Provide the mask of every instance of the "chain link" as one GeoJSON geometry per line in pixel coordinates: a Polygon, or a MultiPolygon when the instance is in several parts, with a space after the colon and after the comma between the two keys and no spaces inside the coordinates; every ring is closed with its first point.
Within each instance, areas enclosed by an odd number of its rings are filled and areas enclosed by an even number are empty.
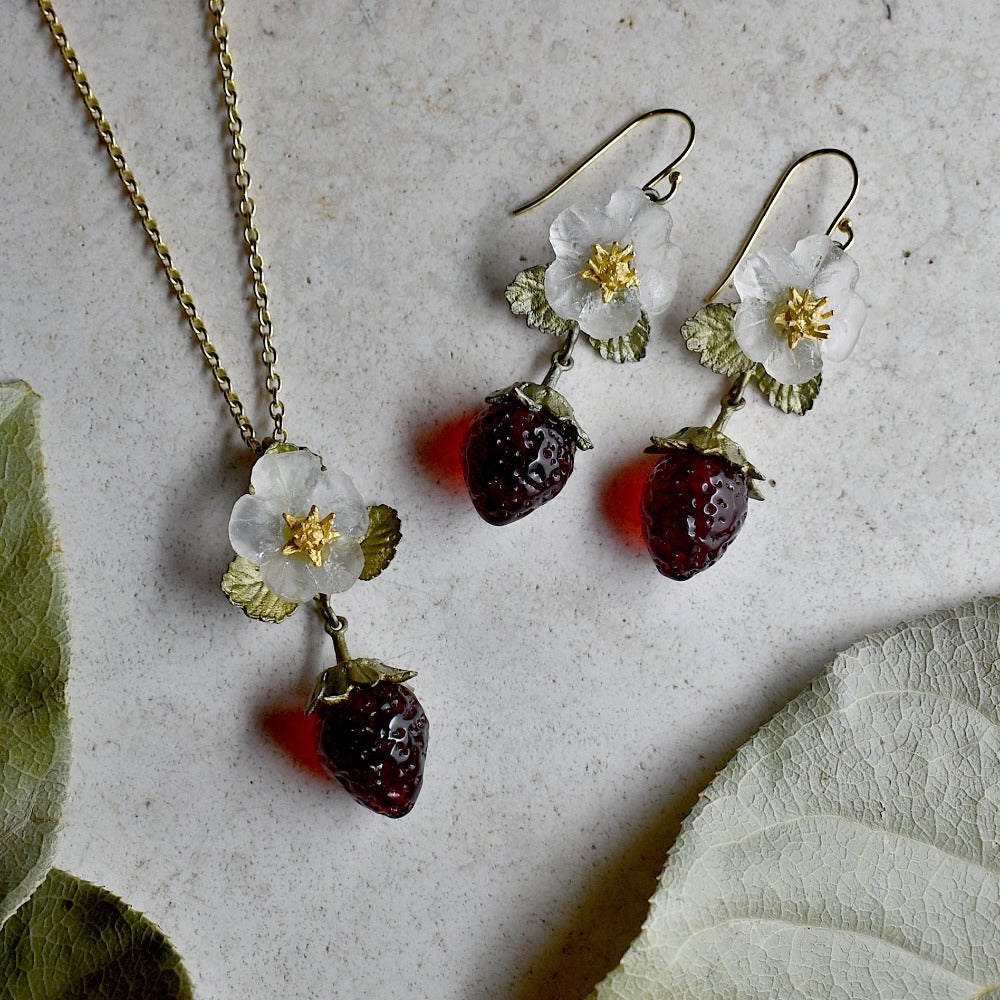
{"type": "MultiPolygon", "coordinates": [[[[59,20],[50,0],[36,0],[57,47],[103,143],[125,191],[166,275],[184,316],[245,443],[256,453],[264,451],[266,443],[259,439],[191,297],[132,172],[59,20]]],[[[213,18],[213,33],[218,49],[235,171],[234,181],[240,196],[239,211],[243,221],[251,286],[256,304],[258,334],[263,345],[260,358],[267,372],[266,386],[270,399],[269,411],[274,425],[273,441],[287,440],[283,425],[284,407],[278,396],[281,382],[275,366],[276,360],[262,261],[259,251],[259,234],[254,224],[254,203],[249,193],[251,180],[246,165],[246,148],[242,138],[242,122],[237,109],[237,96],[228,41],[228,30],[223,20],[225,0],[210,0],[209,8],[213,18]]]]}

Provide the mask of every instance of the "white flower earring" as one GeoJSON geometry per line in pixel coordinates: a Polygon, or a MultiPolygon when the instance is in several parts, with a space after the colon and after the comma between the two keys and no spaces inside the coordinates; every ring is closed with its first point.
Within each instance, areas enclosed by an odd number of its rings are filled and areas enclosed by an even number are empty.
{"type": "Polygon", "coordinates": [[[677,288],[682,251],[671,241],[672,219],[664,204],[673,196],[682,178],[676,167],[686,158],[695,140],[695,125],[686,113],[672,109],[655,109],[634,118],[537,199],[513,211],[518,216],[547,201],[594,160],[642,122],[657,116],[679,116],[690,130],[684,150],[644,186],[616,189],[605,206],[573,206],[560,213],[549,228],[554,261],[522,271],[505,291],[513,313],[524,317],[529,326],[563,339],[541,383],[520,381],[487,397],[488,406],[473,419],[462,447],[463,472],[475,510],[489,523],[502,526],[525,516],[560,493],[572,471],[576,450],[593,447],[566,398],[554,388],[560,375],[574,365],[573,352],[581,332],[602,358],[621,363],[643,359],[649,337],[651,319],[669,307],[677,288]],[[666,179],[670,189],[661,195],[655,187],[666,179]]]}
{"type": "Polygon", "coordinates": [[[705,300],[709,304],[681,326],[686,347],[700,355],[701,364],[735,380],[723,398],[720,413],[710,427],[685,428],[668,438],[654,437],[648,452],[663,456],[649,473],[641,499],[641,522],[646,545],[659,572],[673,579],[684,580],[717,562],[745,522],[749,498],[764,499],[756,483],[762,479],[738,444],[722,432],[731,415],[745,404],[744,391],[755,383],[769,403],[784,412],[803,415],[810,410],[820,390],[824,361],[844,361],[856,345],[866,314],[866,305],[855,291],[859,268],[845,251],[855,236],[846,214],[857,193],[859,181],[856,162],[843,150],[823,148],[804,155],[785,170],[740,249],[733,266],[705,300]],[[747,254],[789,176],[806,161],[826,155],[838,157],[849,165],[853,179],[852,191],[825,234],[808,235],[792,248],[769,248],[747,254]],[[731,279],[740,300],[736,304],[713,302],[731,279]],[[830,238],[836,230],[845,238],[839,243],[830,238]]]}

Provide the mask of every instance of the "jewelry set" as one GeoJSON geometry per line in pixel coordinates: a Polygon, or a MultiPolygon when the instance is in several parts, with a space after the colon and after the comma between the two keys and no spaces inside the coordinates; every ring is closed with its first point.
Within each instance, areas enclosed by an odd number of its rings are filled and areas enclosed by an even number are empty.
{"type": "MultiPolygon", "coordinates": [[[[333,640],[336,663],[321,673],[304,710],[316,717],[316,745],[322,765],[359,803],[394,818],[409,813],[421,788],[429,731],[428,718],[407,682],[415,675],[372,658],[352,658],[346,643],[347,620],[333,609],[330,597],[377,576],[390,564],[402,534],[398,513],[385,504],[367,505],[347,475],[326,466],[319,454],[287,440],[274,345],[223,0],[208,0],[234,166],[233,180],[243,233],[271,423],[265,436],[256,432],[49,0],[36,2],[246,446],[257,456],[247,492],[234,505],[228,530],[235,557],[221,580],[230,602],[261,622],[281,622],[305,602],[314,602],[324,629],[333,640]]],[[[857,341],[867,308],[855,291],[859,269],[845,251],[854,235],[846,214],[858,190],[858,172],[852,157],[839,149],[817,149],[796,160],[783,173],[726,275],[679,332],[703,365],[731,380],[712,426],[686,427],[667,437],[654,436],[648,452],[658,455],[641,494],[643,539],[659,572],[681,581],[715,564],[743,526],[750,498],[763,499],[758,484],[763,478],[724,428],[753,384],[776,409],[801,416],[811,408],[820,390],[822,362],[845,360],[857,341]],[[748,252],[786,181],[806,161],[828,154],[847,162],[854,178],[850,195],[825,233],[807,235],[790,248],[779,246],[748,252]],[[740,301],[732,304],[714,301],[731,280],[740,301]]],[[[692,149],[696,128],[687,113],[657,108],[629,122],[556,184],[515,215],[540,205],[640,123],[660,115],[681,118],[690,130],[680,155],[645,185],[615,190],[604,207],[574,206],[560,212],[549,229],[554,261],[522,270],[505,291],[511,309],[532,327],[561,341],[541,382],[519,381],[490,395],[468,429],[460,456],[474,509],[490,524],[504,526],[557,497],[572,472],[576,451],[593,447],[556,383],[574,364],[573,353],[582,334],[602,359],[622,363],[644,358],[652,319],[669,308],[678,286],[682,250],[671,241],[672,219],[666,207],[682,178],[676,168],[692,149]]]]}

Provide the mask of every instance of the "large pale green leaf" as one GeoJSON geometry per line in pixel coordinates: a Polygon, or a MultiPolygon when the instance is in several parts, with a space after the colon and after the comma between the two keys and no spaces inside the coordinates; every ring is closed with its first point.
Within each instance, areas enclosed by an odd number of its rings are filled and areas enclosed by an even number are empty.
{"type": "Polygon", "coordinates": [[[39,435],[40,399],[25,382],[0,385],[0,649],[0,926],[24,901],[44,877],[52,861],[55,831],[64,802],[69,758],[69,727],[65,688],[68,666],[67,602],[62,558],[46,493],[39,435]]]}
{"type": "Polygon", "coordinates": [[[155,925],[107,891],[54,868],[42,884],[0,932],[0,976],[5,1000],[191,1000],[191,983],[178,955],[155,925]]]}
{"type": "Polygon", "coordinates": [[[221,587],[233,605],[240,608],[249,617],[262,621],[276,623],[282,621],[295,611],[299,604],[281,598],[265,586],[258,566],[243,556],[236,556],[228,568],[221,581],[221,587]]]}
{"type": "Polygon", "coordinates": [[[596,1000],[969,1000],[1000,995],[1000,601],[990,597],[870,636],[836,658],[830,669],[752,738],[711,784],[687,819],[663,873],[645,927],[619,966],[595,991],[596,1000]]]}

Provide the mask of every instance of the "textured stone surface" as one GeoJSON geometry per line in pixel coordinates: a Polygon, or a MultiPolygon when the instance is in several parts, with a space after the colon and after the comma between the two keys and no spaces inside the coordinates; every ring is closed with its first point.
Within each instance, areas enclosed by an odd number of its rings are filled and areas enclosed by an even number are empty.
{"type": "MultiPolygon", "coordinates": [[[[291,436],[350,473],[367,500],[400,510],[405,538],[389,571],[343,596],[353,653],[421,670],[413,684],[436,730],[419,806],[399,824],[381,821],[288,759],[263,724],[333,660],[329,644],[308,613],[276,626],[247,621],[217,586],[231,558],[225,526],[251,468],[31,3],[5,6],[0,209],[0,376],[26,378],[42,395],[46,457],[72,592],[74,761],[59,866],[106,885],[168,932],[203,997],[343,996],[577,998],[613,967],[637,930],[679,816],[717,766],[842,648],[875,628],[1000,587],[994,491],[981,488],[996,463],[996,187],[995,56],[1000,30],[991,4],[781,3],[456,2],[429,4],[232,3],[230,20],[291,436]],[[870,314],[854,357],[828,370],[814,410],[798,419],[753,400],[726,428],[777,482],[720,565],[679,586],[657,575],[623,506],[647,437],[711,419],[725,385],[684,348],[677,329],[721,274],[782,167],[805,150],[832,144],[852,151],[862,171],[854,252],[870,314]],[[553,344],[509,314],[502,290],[521,268],[547,260],[547,225],[561,207],[652,176],[682,142],[680,125],[649,124],[548,206],[515,220],[508,213],[635,112],[666,104],[692,113],[700,134],[671,210],[686,257],[676,304],[654,323],[646,360],[620,368],[586,353],[559,384],[595,442],[557,502],[503,530],[484,525],[452,482],[451,451],[427,447],[495,388],[542,375],[553,344]]],[[[226,182],[227,161],[201,4],[68,0],[62,16],[232,373],[256,413],[246,288],[226,182]]],[[[770,232],[789,239],[825,227],[847,192],[844,166],[832,161],[798,177],[770,232]]]]}

